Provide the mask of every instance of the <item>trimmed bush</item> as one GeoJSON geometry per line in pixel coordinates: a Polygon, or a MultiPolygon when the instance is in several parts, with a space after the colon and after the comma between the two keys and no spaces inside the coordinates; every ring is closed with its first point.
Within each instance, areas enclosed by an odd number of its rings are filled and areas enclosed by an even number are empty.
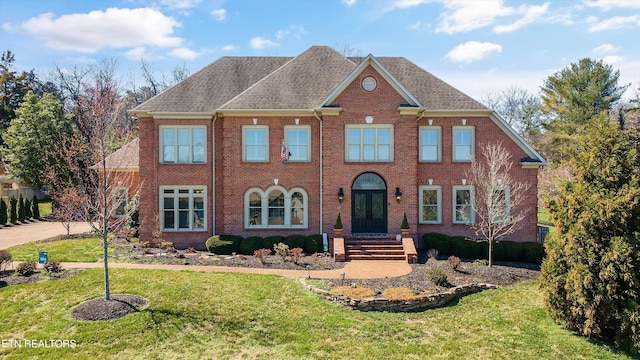
{"type": "Polygon", "coordinates": [[[44,269],[49,273],[57,273],[63,271],[63,268],[60,262],[58,261],[53,261],[44,265],[44,269]]]}
{"type": "Polygon", "coordinates": [[[448,256],[452,255],[452,243],[451,239],[448,235],[437,233],[427,233],[422,236],[425,242],[425,248],[430,249],[432,248],[438,250],[439,254],[444,256],[448,256]]]}
{"type": "Polygon", "coordinates": [[[16,198],[12,196],[10,200],[10,222],[12,223],[16,223],[18,218],[17,214],[18,214],[17,204],[18,202],[16,198]]]}
{"type": "Polygon", "coordinates": [[[22,276],[29,276],[35,272],[37,266],[35,261],[27,261],[20,263],[16,268],[16,273],[22,276]]]}
{"type": "Polygon", "coordinates": [[[256,236],[250,236],[252,237],[247,237],[243,239],[240,243],[239,248],[241,254],[248,255],[252,255],[257,250],[263,248],[263,244],[264,238],[256,236]]]}
{"type": "Polygon", "coordinates": [[[540,243],[534,242],[528,242],[524,243],[520,243],[524,250],[522,261],[530,263],[535,263],[540,264],[545,256],[544,245],[540,243]]]}
{"type": "Polygon", "coordinates": [[[307,254],[322,253],[324,252],[323,245],[323,238],[322,234],[315,234],[313,235],[307,236],[305,244],[303,247],[303,249],[307,254]]]}
{"type": "Polygon", "coordinates": [[[32,211],[33,217],[34,219],[38,219],[40,218],[39,203],[37,198],[34,194],[32,201],[32,211]]]}
{"type": "Polygon", "coordinates": [[[236,251],[235,249],[233,241],[225,240],[221,240],[220,235],[216,235],[209,238],[205,243],[206,248],[212,253],[222,255],[229,255],[236,251]]]}
{"type": "Polygon", "coordinates": [[[477,259],[481,257],[482,250],[483,244],[474,240],[468,240],[463,237],[459,236],[457,237],[452,237],[451,240],[452,245],[452,249],[451,253],[461,258],[468,259],[477,259]]]}
{"type": "Polygon", "coordinates": [[[30,219],[33,217],[31,203],[29,200],[30,199],[25,199],[24,204],[25,213],[25,217],[26,219],[30,219]]]}
{"type": "Polygon", "coordinates": [[[524,249],[521,243],[510,241],[501,241],[504,251],[504,255],[505,261],[523,261],[524,255],[524,249]]]}
{"type": "Polygon", "coordinates": [[[292,249],[297,247],[302,248],[304,249],[307,241],[307,237],[303,235],[291,235],[284,238],[283,243],[284,243],[292,249]]]}
{"type": "Polygon", "coordinates": [[[1,199],[0,200],[0,225],[3,225],[7,223],[8,217],[7,210],[7,205],[5,201],[1,199]]]}
{"type": "Polygon", "coordinates": [[[20,194],[19,197],[18,201],[18,205],[17,212],[18,210],[17,216],[17,220],[21,222],[25,220],[25,203],[22,194],[20,194]]]}
{"type": "Polygon", "coordinates": [[[273,249],[276,244],[284,242],[284,237],[282,236],[268,236],[263,239],[262,247],[268,249],[273,249]]]}

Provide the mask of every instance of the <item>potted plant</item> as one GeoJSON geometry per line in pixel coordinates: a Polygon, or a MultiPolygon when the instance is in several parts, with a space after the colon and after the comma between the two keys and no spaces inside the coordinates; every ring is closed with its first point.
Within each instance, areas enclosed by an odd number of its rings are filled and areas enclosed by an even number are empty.
{"type": "Polygon", "coordinates": [[[409,235],[410,228],[409,226],[407,216],[405,211],[403,218],[401,226],[401,233],[403,237],[409,235]]]}
{"type": "Polygon", "coordinates": [[[336,222],[334,225],[334,231],[336,236],[341,236],[343,231],[343,227],[341,219],[341,214],[339,213],[337,217],[336,222]]]}

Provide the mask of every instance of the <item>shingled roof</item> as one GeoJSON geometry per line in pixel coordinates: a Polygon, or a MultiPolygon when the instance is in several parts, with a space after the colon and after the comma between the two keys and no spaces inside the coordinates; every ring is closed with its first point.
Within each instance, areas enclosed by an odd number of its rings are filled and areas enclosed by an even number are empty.
{"type": "MultiPolygon", "coordinates": [[[[296,57],[223,57],[157,96],[134,108],[131,112],[210,113],[226,110],[298,110],[318,108],[322,103],[365,58],[345,57],[328,46],[313,46],[296,57]]],[[[488,110],[485,106],[406,59],[401,57],[382,57],[376,58],[392,76],[420,102],[426,110],[464,111],[469,110],[488,110]]]]}
{"type": "Polygon", "coordinates": [[[128,143],[124,145],[119,149],[110,155],[106,157],[105,161],[106,168],[112,170],[139,170],[139,138],[135,138],[135,139],[128,143]]]}

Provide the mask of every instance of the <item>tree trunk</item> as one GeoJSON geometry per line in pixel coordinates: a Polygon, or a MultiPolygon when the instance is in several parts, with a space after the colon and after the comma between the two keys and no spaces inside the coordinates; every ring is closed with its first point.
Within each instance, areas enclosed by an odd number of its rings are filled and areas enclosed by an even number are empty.
{"type": "Polygon", "coordinates": [[[492,268],[492,248],[493,242],[490,238],[488,241],[489,246],[488,251],[488,267],[492,268]]]}

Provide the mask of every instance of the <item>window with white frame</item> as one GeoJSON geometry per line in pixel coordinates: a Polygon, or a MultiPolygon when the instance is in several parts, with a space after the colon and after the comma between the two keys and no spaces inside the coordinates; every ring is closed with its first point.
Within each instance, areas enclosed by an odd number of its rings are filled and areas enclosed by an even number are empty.
{"type": "Polygon", "coordinates": [[[288,152],[287,161],[292,161],[305,162],[310,161],[310,126],[285,126],[285,142],[288,152]]]}
{"type": "Polygon", "coordinates": [[[453,186],[453,223],[462,223],[466,224],[475,222],[474,205],[474,194],[472,186],[453,186]]]}
{"type": "Polygon", "coordinates": [[[420,134],[420,161],[427,162],[437,162],[441,161],[441,127],[437,126],[423,126],[419,128],[420,134]]]}
{"type": "Polygon", "coordinates": [[[431,224],[436,224],[441,223],[441,215],[442,211],[441,206],[441,186],[420,186],[419,190],[420,212],[420,223],[431,224]]]}
{"type": "Polygon", "coordinates": [[[258,188],[253,188],[246,192],[245,197],[245,228],[307,228],[307,223],[308,211],[307,196],[306,192],[300,188],[294,188],[289,191],[280,186],[273,186],[264,191],[258,188]]]}
{"type": "Polygon", "coordinates": [[[501,186],[498,186],[490,188],[490,195],[488,198],[488,207],[490,214],[492,223],[506,223],[510,222],[510,206],[509,202],[510,194],[509,187],[501,186]]]}
{"type": "Polygon", "coordinates": [[[160,194],[161,222],[163,231],[206,231],[206,187],[174,187],[164,186],[160,188],[160,194]]]}
{"type": "Polygon", "coordinates": [[[393,161],[393,125],[346,125],[346,161],[355,162],[388,162],[393,161]]]}
{"type": "Polygon", "coordinates": [[[474,135],[474,127],[470,126],[453,126],[453,161],[467,162],[472,160],[475,154],[474,153],[475,142],[474,135]]]}
{"type": "Polygon", "coordinates": [[[113,215],[117,217],[121,217],[125,215],[126,211],[126,207],[128,203],[128,188],[118,188],[114,190],[114,204],[118,206],[114,210],[113,215]]]}
{"type": "Polygon", "coordinates": [[[255,126],[243,126],[243,161],[248,162],[268,162],[269,160],[268,148],[269,134],[269,130],[268,126],[253,125],[255,126]]]}
{"type": "Polygon", "coordinates": [[[206,163],[206,126],[161,126],[160,131],[161,163],[206,163]]]}

